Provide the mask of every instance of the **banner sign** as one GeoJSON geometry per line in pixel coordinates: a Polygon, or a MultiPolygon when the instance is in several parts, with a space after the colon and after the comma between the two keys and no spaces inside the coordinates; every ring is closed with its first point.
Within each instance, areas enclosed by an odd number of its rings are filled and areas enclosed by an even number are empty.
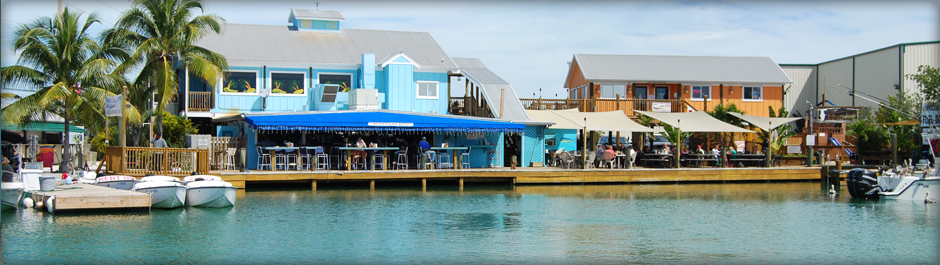
{"type": "Polygon", "coordinates": [[[122,114],[121,106],[122,100],[121,95],[110,97],[106,97],[105,104],[104,108],[106,116],[111,117],[118,116],[119,118],[122,114]]]}
{"type": "Polygon", "coordinates": [[[652,102],[652,112],[667,112],[665,113],[671,112],[671,102],[652,102]]]}
{"type": "Polygon", "coordinates": [[[923,103],[922,108],[921,127],[935,127],[940,126],[940,104],[934,103],[923,103]]]}

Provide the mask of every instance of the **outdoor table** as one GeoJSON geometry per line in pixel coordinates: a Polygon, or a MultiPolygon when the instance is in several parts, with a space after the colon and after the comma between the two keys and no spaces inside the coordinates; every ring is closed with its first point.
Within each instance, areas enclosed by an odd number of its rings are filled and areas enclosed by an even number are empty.
{"type": "Polygon", "coordinates": [[[445,151],[450,150],[452,153],[452,160],[454,163],[454,169],[461,169],[461,163],[457,163],[457,156],[456,154],[457,150],[467,150],[468,147],[431,147],[431,150],[438,150],[445,151]]]}
{"type": "Polygon", "coordinates": [[[718,159],[714,158],[714,154],[704,154],[693,153],[689,154],[683,154],[682,159],[682,161],[690,162],[705,162],[702,164],[706,165],[709,162],[715,162],[717,167],[717,165],[718,159]]]}
{"type": "Polygon", "coordinates": [[[671,167],[671,162],[673,158],[673,154],[665,154],[649,153],[645,153],[644,156],[644,162],[645,167],[649,167],[649,162],[655,162],[665,168],[671,167]]]}
{"type": "Polygon", "coordinates": [[[730,164],[733,165],[737,162],[742,162],[742,164],[746,162],[754,162],[758,163],[757,167],[764,167],[763,163],[766,159],[766,155],[762,154],[734,154],[729,157],[730,164]]]}
{"type": "MultiPolygon", "coordinates": [[[[352,155],[352,151],[382,151],[385,158],[383,162],[383,170],[387,170],[387,164],[389,156],[386,154],[390,150],[398,150],[401,148],[395,147],[338,147],[338,149],[345,152],[347,157],[346,162],[346,168],[347,170],[351,169],[352,155]]],[[[373,162],[370,169],[374,170],[374,164],[373,162]]]]}
{"type": "MultiPolygon", "coordinates": [[[[625,161],[627,157],[626,154],[621,153],[617,153],[614,158],[615,160],[615,165],[616,165],[620,168],[626,168],[624,162],[625,161]]],[[[627,163],[629,163],[628,160],[627,163]]]]}

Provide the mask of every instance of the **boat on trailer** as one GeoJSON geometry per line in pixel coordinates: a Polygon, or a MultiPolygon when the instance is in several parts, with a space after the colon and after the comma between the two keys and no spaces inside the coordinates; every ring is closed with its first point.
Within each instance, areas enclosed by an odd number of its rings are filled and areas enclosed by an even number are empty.
{"type": "Polygon", "coordinates": [[[223,181],[219,176],[203,175],[186,176],[183,180],[187,188],[186,201],[184,205],[194,207],[222,208],[234,206],[236,200],[235,196],[237,188],[230,183],[223,181]]]}
{"type": "Polygon", "coordinates": [[[175,208],[183,206],[186,200],[187,188],[178,178],[169,176],[147,176],[142,178],[137,182],[132,190],[151,194],[151,207],[156,208],[175,208]]]}

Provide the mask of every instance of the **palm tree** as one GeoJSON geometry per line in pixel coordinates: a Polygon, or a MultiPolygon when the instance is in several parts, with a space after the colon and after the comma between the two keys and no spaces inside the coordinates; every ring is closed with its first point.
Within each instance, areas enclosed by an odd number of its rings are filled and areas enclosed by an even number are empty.
{"type": "MultiPolygon", "coordinates": [[[[157,109],[149,113],[162,113],[168,103],[172,102],[179,90],[177,69],[184,67],[196,76],[205,80],[213,87],[222,75],[222,70],[229,68],[226,59],[221,55],[194,44],[211,31],[216,33],[220,33],[223,19],[213,14],[203,15],[195,15],[195,11],[202,11],[202,4],[197,0],[136,0],[132,9],[126,11],[109,33],[111,39],[126,39],[137,47],[131,59],[124,62],[119,68],[123,72],[142,64],[140,75],[134,80],[134,86],[143,89],[149,93],[156,93],[157,109]]],[[[156,115],[156,124],[153,129],[162,134],[162,115],[156,115]]]]}
{"type": "MultiPolygon", "coordinates": [[[[74,119],[80,123],[94,123],[98,120],[103,120],[101,109],[104,97],[109,94],[106,88],[120,87],[122,78],[109,72],[117,66],[114,60],[126,57],[126,52],[109,44],[98,44],[87,31],[91,25],[100,21],[94,12],[87,16],[83,24],[80,23],[81,13],[72,13],[66,8],[60,16],[39,18],[33,23],[20,25],[14,34],[13,48],[21,54],[16,65],[0,68],[3,85],[15,85],[38,90],[34,94],[24,97],[3,109],[2,116],[3,123],[16,124],[27,123],[54,113],[64,119],[64,134],[68,136],[70,123],[74,119]]],[[[60,172],[68,172],[71,155],[69,148],[63,148],[60,172]]],[[[69,136],[65,137],[63,144],[67,147],[70,141],[69,136]]]]}

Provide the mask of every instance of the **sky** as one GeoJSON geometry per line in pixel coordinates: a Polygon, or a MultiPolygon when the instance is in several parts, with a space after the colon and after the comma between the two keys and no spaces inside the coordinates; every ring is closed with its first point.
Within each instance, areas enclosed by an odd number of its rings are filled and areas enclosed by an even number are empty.
{"type": "MultiPolygon", "coordinates": [[[[340,26],[345,28],[415,31],[429,32],[450,56],[480,58],[487,67],[512,85],[518,97],[565,98],[564,82],[573,54],[689,55],[694,56],[755,56],[770,57],[780,64],[815,64],[903,43],[940,40],[938,0],[902,1],[532,1],[380,1],[280,0],[276,1],[204,0],[204,12],[217,14],[230,23],[277,25],[285,25],[291,8],[331,10],[341,11],[345,19],[340,26]]],[[[55,16],[58,2],[54,0],[3,0],[0,6],[1,28],[0,62],[4,66],[15,64],[17,59],[11,47],[13,29],[43,16],[55,16]]],[[[62,0],[68,8],[85,12],[98,12],[103,22],[92,30],[109,28],[130,5],[129,1],[103,0],[62,0]]]]}

